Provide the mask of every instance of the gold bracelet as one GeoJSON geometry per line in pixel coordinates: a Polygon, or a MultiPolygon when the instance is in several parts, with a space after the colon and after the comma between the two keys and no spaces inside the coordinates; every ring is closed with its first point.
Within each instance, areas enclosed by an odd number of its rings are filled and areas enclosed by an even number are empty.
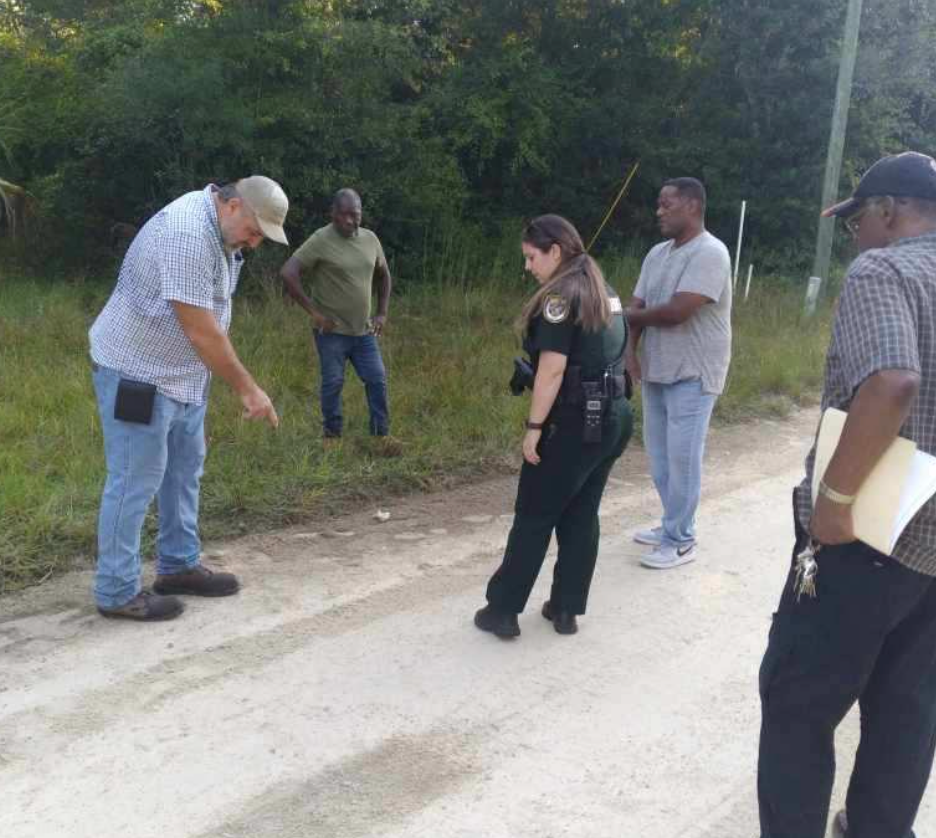
{"type": "Polygon", "coordinates": [[[818,489],[818,493],[829,500],[837,504],[844,505],[852,505],[856,499],[856,495],[847,495],[839,492],[829,487],[824,480],[820,480],[818,489]]]}

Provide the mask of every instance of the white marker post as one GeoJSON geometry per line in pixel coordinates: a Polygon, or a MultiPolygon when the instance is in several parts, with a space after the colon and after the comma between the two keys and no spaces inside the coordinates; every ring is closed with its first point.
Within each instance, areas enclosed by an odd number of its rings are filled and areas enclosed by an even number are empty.
{"type": "Polygon", "coordinates": [[[808,282],[805,307],[806,313],[810,316],[815,313],[817,302],[822,281],[819,276],[811,276],[808,282]]]}
{"type": "Polygon", "coordinates": [[[752,278],[753,270],[753,264],[751,263],[748,270],[745,288],[744,297],[744,301],[747,302],[749,296],[752,278]]]}
{"type": "Polygon", "coordinates": [[[740,257],[742,244],[746,210],[746,200],[742,200],[738,237],[737,241],[736,254],[733,279],[733,290],[736,290],[737,286],[740,257]]]}

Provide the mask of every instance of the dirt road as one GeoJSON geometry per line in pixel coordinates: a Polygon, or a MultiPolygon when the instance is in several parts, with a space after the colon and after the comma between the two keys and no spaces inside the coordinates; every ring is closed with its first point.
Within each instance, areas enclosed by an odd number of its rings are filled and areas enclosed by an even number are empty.
{"type": "MultiPolygon", "coordinates": [[[[809,411],[784,422],[765,422],[715,431],[708,458],[698,562],[672,572],[640,569],[629,532],[652,521],[657,506],[641,451],[628,452],[605,496],[601,553],[589,611],[575,637],[559,637],[537,612],[549,584],[546,573],[521,621],[523,637],[508,644],[477,631],[470,622],[506,537],[515,483],[510,479],[393,503],[389,522],[378,523],[371,508],[319,525],[224,544],[216,563],[240,573],[245,587],[236,599],[190,602],[181,620],[150,626],[103,621],[89,605],[89,573],[76,573],[0,603],[0,835],[4,838],[282,838],[757,838],[754,772],[759,715],[755,676],[790,548],[789,496],[817,417],[809,411]]],[[[840,777],[850,768],[857,722],[850,716],[839,733],[840,777]]],[[[925,800],[917,834],[936,835],[936,813],[925,800]]]]}

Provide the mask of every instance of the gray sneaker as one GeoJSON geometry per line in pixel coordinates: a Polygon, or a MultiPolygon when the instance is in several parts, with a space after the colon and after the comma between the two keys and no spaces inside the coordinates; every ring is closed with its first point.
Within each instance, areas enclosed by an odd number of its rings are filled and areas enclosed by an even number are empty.
{"type": "Polygon", "coordinates": [[[695,561],[695,543],[685,545],[662,545],[658,546],[648,554],[640,559],[640,564],[651,569],[670,569],[695,561]]]}
{"type": "Polygon", "coordinates": [[[651,529],[639,530],[633,536],[634,542],[641,544],[652,546],[659,546],[662,542],[662,527],[655,527],[651,529]]]}
{"type": "Polygon", "coordinates": [[[98,607],[99,614],[107,618],[117,618],[141,621],[161,621],[173,619],[181,614],[184,610],[184,603],[172,596],[162,596],[151,592],[147,590],[143,590],[128,602],[115,608],[108,608],[98,607]]]}

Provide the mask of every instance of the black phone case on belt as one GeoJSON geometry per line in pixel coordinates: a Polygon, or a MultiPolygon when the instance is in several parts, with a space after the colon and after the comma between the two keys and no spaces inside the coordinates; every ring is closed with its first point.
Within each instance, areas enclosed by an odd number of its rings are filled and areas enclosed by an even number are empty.
{"type": "Polygon", "coordinates": [[[123,421],[147,425],[151,422],[156,391],[156,386],[152,384],[121,378],[118,386],[114,409],[114,418],[123,421]]]}

